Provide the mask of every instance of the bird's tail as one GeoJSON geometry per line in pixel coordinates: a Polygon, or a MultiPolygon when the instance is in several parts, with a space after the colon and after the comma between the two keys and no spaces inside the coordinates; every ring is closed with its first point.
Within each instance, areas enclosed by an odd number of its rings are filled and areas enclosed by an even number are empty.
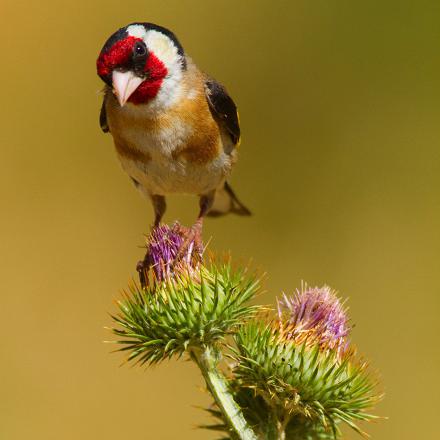
{"type": "Polygon", "coordinates": [[[213,204],[210,210],[207,215],[213,217],[221,216],[230,213],[232,213],[243,216],[250,216],[251,212],[240,201],[237,197],[232,189],[226,181],[224,185],[221,189],[217,189],[215,196],[213,204]]]}

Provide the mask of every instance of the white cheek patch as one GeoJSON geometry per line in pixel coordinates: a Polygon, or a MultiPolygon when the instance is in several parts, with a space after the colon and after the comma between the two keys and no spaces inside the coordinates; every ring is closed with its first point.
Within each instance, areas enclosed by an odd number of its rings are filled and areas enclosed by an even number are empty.
{"type": "Polygon", "coordinates": [[[162,83],[161,87],[157,95],[148,105],[149,109],[153,112],[161,111],[173,105],[181,99],[182,93],[182,59],[178,52],[178,49],[170,38],[160,32],[153,30],[149,30],[144,39],[148,49],[164,64],[168,72],[162,83]]]}
{"type": "Polygon", "coordinates": [[[127,28],[128,35],[134,37],[143,39],[149,51],[155,55],[167,68],[168,73],[163,80],[159,91],[156,97],[147,103],[147,109],[150,113],[154,113],[165,110],[179,101],[182,95],[182,57],[178,54],[178,49],[170,38],[159,31],[153,30],[146,30],[143,25],[132,25],[127,28]]]}
{"type": "Polygon", "coordinates": [[[177,48],[169,37],[158,31],[152,30],[147,31],[143,25],[132,25],[127,28],[127,32],[129,36],[143,39],[149,51],[153,53],[164,63],[168,70],[172,70],[179,66],[179,71],[180,69],[182,60],[177,48]]]}
{"type": "Polygon", "coordinates": [[[178,49],[170,39],[170,38],[160,32],[153,30],[151,30],[146,33],[146,36],[144,40],[146,44],[148,49],[152,52],[169,68],[178,61],[180,61],[180,57],[178,54],[178,49]]]}
{"type": "Polygon", "coordinates": [[[127,30],[128,35],[132,37],[141,38],[145,41],[145,38],[147,33],[143,25],[132,25],[128,27],[127,30]]]}

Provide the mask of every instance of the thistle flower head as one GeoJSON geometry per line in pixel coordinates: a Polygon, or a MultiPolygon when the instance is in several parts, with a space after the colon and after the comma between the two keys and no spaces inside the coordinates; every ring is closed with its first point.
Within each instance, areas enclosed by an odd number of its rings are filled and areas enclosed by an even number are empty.
{"type": "Polygon", "coordinates": [[[240,328],[235,336],[237,347],[237,363],[233,370],[238,389],[237,393],[242,393],[245,388],[251,389],[255,395],[261,396],[270,410],[284,415],[285,420],[293,420],[285,430],[292,430],[292,438],[332,438],[339,438],[339,423],[344,422],[358,432],[364,434],[355,421],[366,421],[376,418],[367,412],[380,398],[375,391],[376,382],[369,373],[368,364],[361,359],[357,358],[353,350],[347,349],[342,357],[337,349],[324,349],[317,343],[310,343],[309,339],[287,338],[271,322],[252,320],[240,328]],[[298,427],[294,426],[299,416],[312,423],[307,430],[316,431],[312,436],[307,436],[300,431],[293,435],[298,427]]]}
{"type": "Polygon", "coordinates": [[[158,283],[148,284],[141,289],[136,285],[130,285],[129,289],[118,303],[119,313],[112,316],[117,325],[113,330],[122,346],[121,350],[130,352],[129,359],[141,363],[153,364],[175,355],[179,356],[189,350],[208,346],[221,346],[229,334],[234,334],[245,321],[251,318],[260,310],[260,306],[248,305],[249,301],[255,296],[259,289],[259,280],[245,269],[234,270],[229,263],[217,264],[213,261],[207,264],[200,263],[196,269],[176,271],[174,267],[171,276],[158,283]]]}
{"type": "Polygon", "coordinates": [[[278,323],[283,336],[296,342],[307,341],[317,344],[324,348],[335,349],[342,354],[347,346],[347,338],[351,329],[348,323],[348,318],[345,309],[334,291],[328,286],[311,288],[304,286],[301,291],[297,290],[295,294],[289,297],[284,294],[278,302],[278,323]]]}
{"type": "Polygon", "coordinates": [[[243,393],[242,389],[249,388],[262,398],[271,409],[284,414],[287,421],[293,414],[297,415],[286,428],[286,432],[290,430],[292,438],[327,438],[331,433],[336,439],[339,435],[338,424],[343,421],[357,431],[363,433],[356,423],[357,419],[367,421],[375,417],[365,411],[374,405],[380,398],[375,391],[375,381],[370,375],[367,363],[357,357],[354,348],[349,346],[348,337],[350,329],[345,308],[333,291],[328,286],[311,288],[304,286],[291,297],[284,295],[278,302],[278,315],[273,319],[252,320],[241,327],[235,336],[237,350],[237,364],[234,369],[239,391],[243,393]],[[299,415],[312,424],[307,429],[314,432],[312,437],[305,436],[296,424],[299,415]]]}
{"type": "Polygon", "coordinates": [[[201,261],[203,250],[203,244],[194,237],[191,233],[191,229],[183,226],[176,222],[171,226],[165,224],[155,227],[147,238],[147,253],[141,269],[146,272],[150,269],[153,271],[156,280],[161,281],[168,279],[178,270],[184,268],[186,271],[196,269],[201,261]]]}

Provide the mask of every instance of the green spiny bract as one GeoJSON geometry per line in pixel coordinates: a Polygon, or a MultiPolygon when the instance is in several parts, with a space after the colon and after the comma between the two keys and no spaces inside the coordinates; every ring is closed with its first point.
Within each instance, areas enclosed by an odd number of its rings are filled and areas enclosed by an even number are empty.
{"type": "MultiPolygon", "coordinates": [[[[239,381],[232,381],[231,388],[235,401],[239,404],[247,421],[259,438],[269,439],[278,438],[276,433],[279,414],[272,405],[267,403],[261,395],[256,395],[254,390],[240,385],[239,381]]],[[[297,413],[294,418],[289,416],[283,429],[286,440],[334,440],[334,433],[325,428],[320,421],[316,421],[297,413]]],[[[202,428],[222,432],[229,437],[224,437],[234,439],[223,419],[222,412],[214,406],[206,410],[216,419],[213,424],[199,426],[202,428]]]]}
{"type": "Polygon", "coordinates": [[[284,338],[276,324],[263,321],[252,321],[241,327],[235,336],[237,347],[237,365],[234,370],[235,377],[240,387],[252,390],[254,396],[260,396],[268,409],[278,415],[278,420],[286,420],[286,438],[326,438],[330,435],[336,438],[339,434],[338,423],[343,421],[357,431],[363,433],[356,424],[355,420],[369,420],[375,417],[363,411],[375,404],[379,397],[374,394],[375,386],[366,369],[367,365],[356,359],[352,351],[347,351],[341,358],[335,350],[324,349],[317,343],[310,344],[307,340],[300,343],[284,338]],[[309,437],[305,433],[304,429],[309,429],[309,437]],[[308,423],[299,423],[300,419],[308,423]]]}
{"type": "Polygon", "coordinates": [[[112,330],[121,339],[117,342],[125,346],[119,350],[130,352],[128,359],[143,364],[153,364],[175,355],[182,355],[186,350],[209,345],[214,346],[220,344],[228,334],[234,333],[243,322],[253,316],[260,307],[246,304],[258,292],[259,282],[255,277],[248,276],[245,271],[233,271],[228,263],[216,266],[213,262],[209,267],[201,265],[198,269],[189,271],[182,270],[174,273],[173,277],[146,287],[142,289],[135,285],[125,294],[123,299],[118,302],[119,312],[113,319],[120,326],[112,330]]]}

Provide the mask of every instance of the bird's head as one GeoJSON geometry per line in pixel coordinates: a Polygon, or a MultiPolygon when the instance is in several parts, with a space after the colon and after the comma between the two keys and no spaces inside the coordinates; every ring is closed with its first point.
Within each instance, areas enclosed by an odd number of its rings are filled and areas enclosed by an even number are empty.
{"type": "Polygon", "coordinates": [[[120,29],[109,38],[103,47],[97,61],[97,73],[101,78],[114,92],[121,106],[129,102],[135,104],[141,104],[149,102],[154,99],[162,100],[163,104],[174,99],[182,77],[183,72],[186,68],[185,54],[181,45],[173,33],[162,27],[149,23],[134,23],[120,29]]]}

